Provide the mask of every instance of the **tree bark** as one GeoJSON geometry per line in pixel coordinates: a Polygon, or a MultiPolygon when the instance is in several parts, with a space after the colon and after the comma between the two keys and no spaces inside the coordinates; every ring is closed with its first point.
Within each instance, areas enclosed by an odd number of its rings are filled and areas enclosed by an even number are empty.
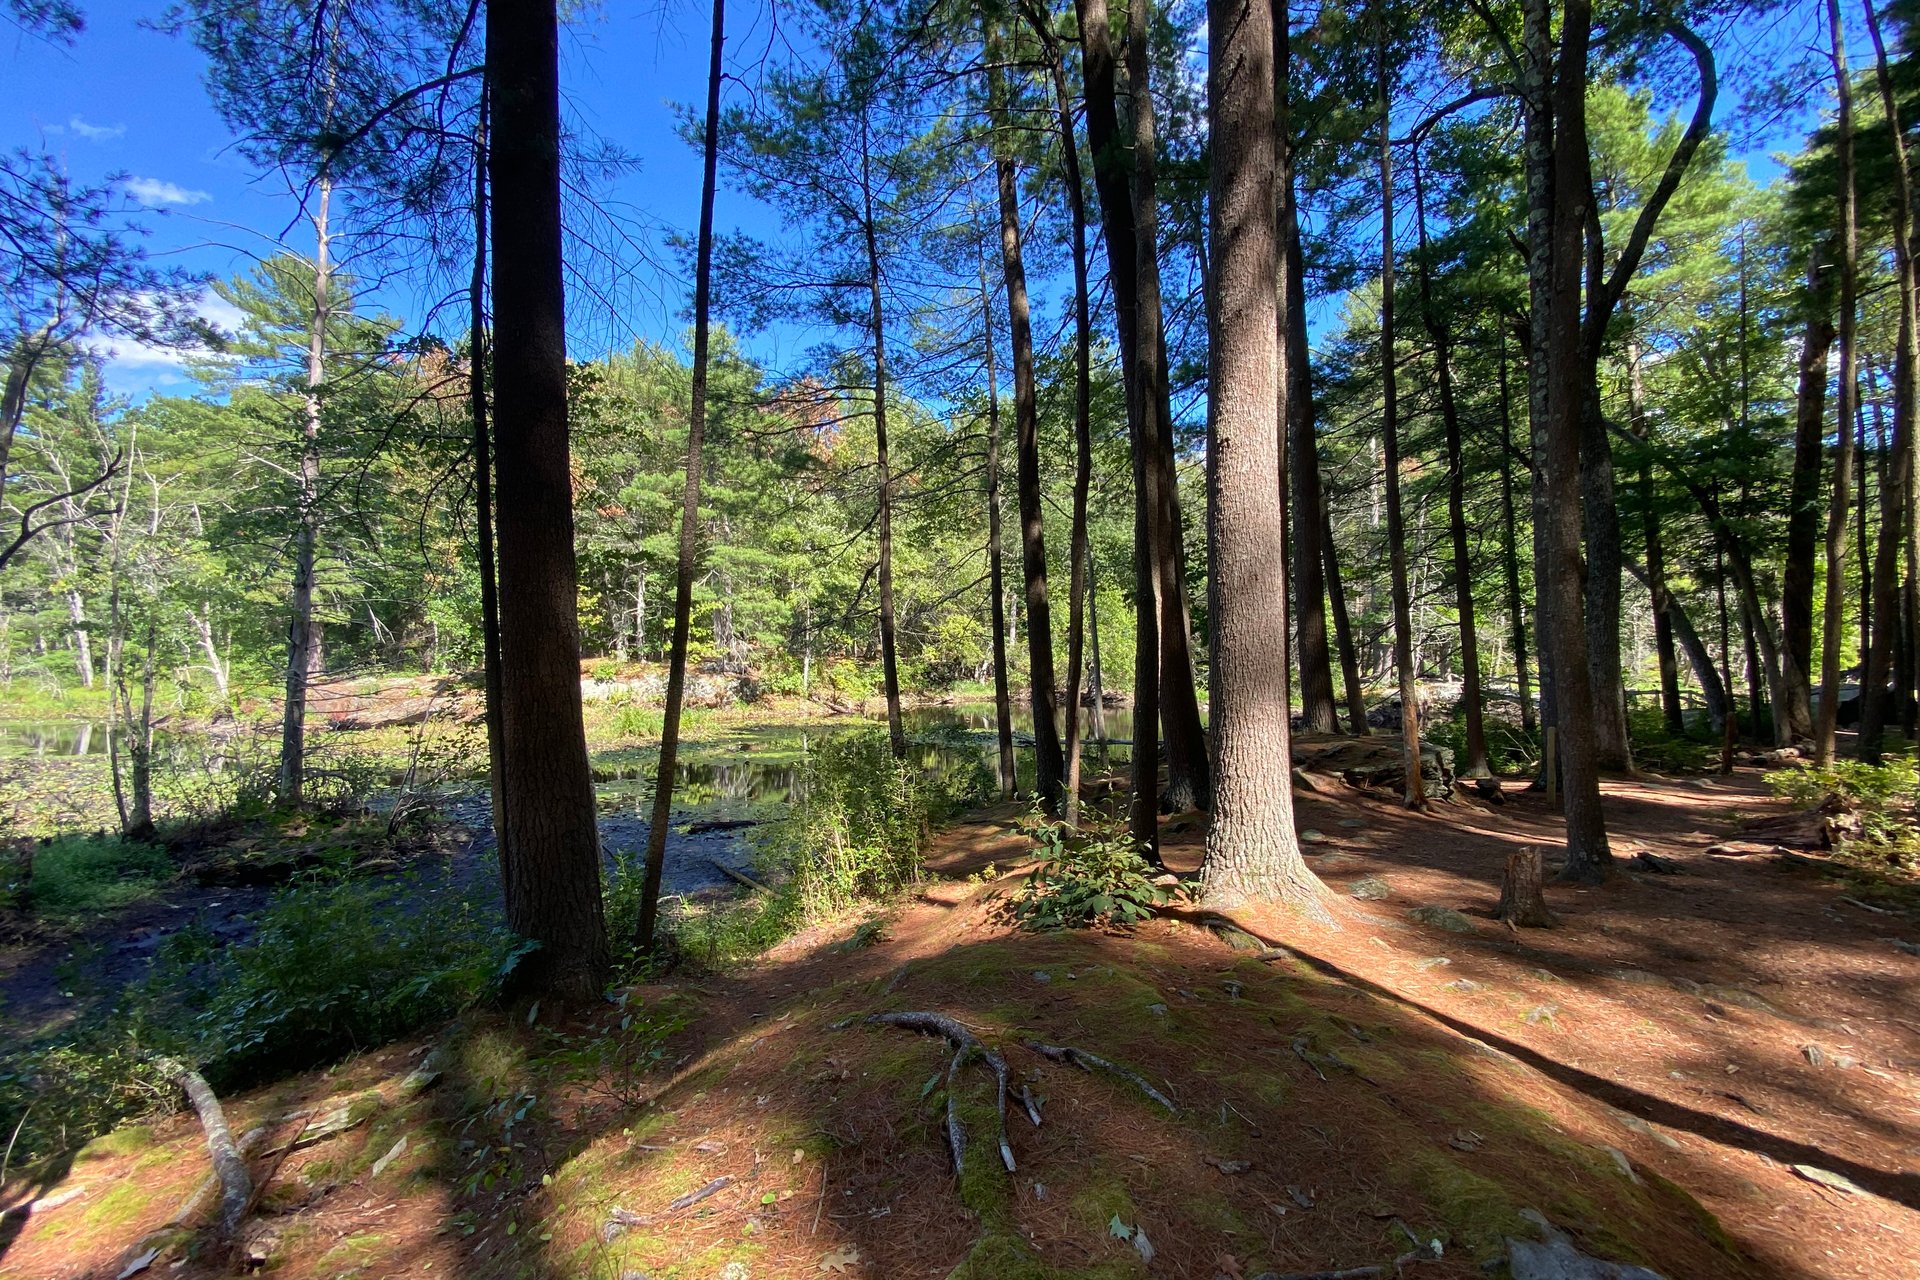
{"type": "Polygon", "coordinates": [[[1274,98],[1275,92],[1274,27],[1285,22],[1285,0],[1210,0],[1208,114],[1212,154],[1209,209],[1217,321],[1209,343],[1209,388],[1214,410],[1208,459],[1211,637],[1210,691],[1216,761],[1214,808],[1201,871],[1201,898],[1210,905],[1229,906],[1252,899],[1293,901],[1324,918],[1320,884],[1302,858],[1294,827],[1287,676],[1287,576],[1283,548],[1286,517],[1276,479],[1283,464],[1274,419],[1284,397],[1277,281],[1274,98]]]}
{"type": "Polygon", "coordinates": [[[1405,785],[1403,802],[1409,809],[1426,807],[1422,770],[1419,691],[1413,657],[1412,620],[1401,497],[1395,333],[1394,195],[1390,117],[1390,73],[1384,14],[1380,10],[1381,0],[1373,0],[1376,52],[1379,193],[1381,197],[1380,341],[1382,412],[1381,424],[1394,658],[1399,696],[1405,785]]]}
{"type": "Polygon", "coordinates": [[[877,577],[883,682],[891,750],[896,759],[905,758],[906,746],[898,673],[892,555],[892,489],[889,451],[886,342],[880,256],[873,200],[867,116],[861,118],[863,229],[868,271],[869,313],[873,359],[874,389],[873,413],[875,432],[878,493],[877,526],[877,577]]]}
{"type": "MultiPolygon", "coordinates": [[[[1677,598],[1669,592],[1664,595],[1664,610],[1680,648],[1686,654],[1701,687],[1711,723],[1717,731],[1723,728],[1723,721],[1733,713],[1729,692],[1711,652],[1699,635],[1684,607],[1677,598]]],[[[1623,559],[1624,567],[1651,590],[1651,576],[1648,570],[1628,559],[1623,559]]]]}
{"type": "Polygon", "coordinates": [[[1450,355],[1451,333],[1434,305],[1423,184],[1416,149],[1414,170],[1419,248],[1419,288],[1423,322],[1433,342],[1433,354],[1448,463],[1448,513],[1462,674],[1461,706],[1465,721],[1465,759],[1458,772],[1471,779],[1490,776],[1485,734],[1471,562],[1465,516],[1465,475],[1461,426],[1454,394],[1450,355]]]}
{"type": "MultiPolygon", "coordinates": [[[[1646,553],[1646,581],[1653,618],[1663,720],[1668,734],[1683,736],[1685,727],[1678,680],[1678,666],[1672,622],[1667,608],[1670,595],[1666,577],[1664,548],[1656,504],[1657,495],[1650,466],[1643,458],[1638,477],[1642,503],[1642,524],[1646,553]]],[[[1629,337],[1626,350],[1629,408],[1629,429],[1636,438],[1645,441],[1651,431],[1646,415],[1641,353],[1636,337],[1629,337]]]]}
{"type": "Polygon", "coordinates": [[[1003,800],[1013,799],[1016,787],[1016,769],[1007,663],[1007,629],[1001,498],[1001,429],[991,292],[987,282],[985,256],[981,256],[980,277],[988,406],[987,463],[988,553],[991,603],[992,651],[999,793],[1003,800]]]}
{"type": "Polygon", "coordinates": [[[1812,736],[1813,608],[1816,551],[1819,540],[1825,431],[1825,408],[1830,352],[1835,336],[1832,263],[1835,245],[1817,244],[1810,251],[1805,302],[1807,311],[1798,369],[1795,433],[1781,602],[1783,627],[1782,699],[1775,709],[1781,736],[1792,742],[1812,736]]]}
{"type": "Polygon", "coordinates": [[[1334,536],[1330,510],[1323,495],[1320,521],[1324,554],[1329,608],[1341,667],[1350,734],[1360,737],[1370,736],[1370,729],[1356,646],[1338,562],[1338,547],[1334,536]]]}
{"type": "Polygon", "coordinates": [[[315,569],[319,531],[320,439],[331,277],[329,215],[331,180],[323,166],[316,185],[316,210],[313,220],[316,236],[312,306],[309,323],[301,457],[297,482],[293,580],[290,591],[288,641],[277,792],[281,804],[297,808],[303,801],[307,694],[317,643],[314,613],[315,569]]]}
{"type": "MultiPolygon", "coordinates": [[[[1278,119],[1280,229],[1285,291],[1283,301],[1287,488],[1293,541],[1290,559],[1295,615],[1295,657],[1300,673],[1299,690],[1303,729],[1309,733],[1338,733],[1338,713],[1332,680],[1325,600],[1326,580],[1322,484],[1318,453],[1304,274],[1304,255],[1299,221],[1289,108],[1283,92],[1276,104],[1278,119]]],[[[1279,84],[1290,84],[1290,33],[1282,8],[1275,9],[1279,84]]]]}
{"type": "Polygon", "coordinates": [[[1862,686],[1858,749],[1861,760],[1879,762],[1889,710],[1886,685],[1892,673],[1901,624],[1900,550],[1907,531],[1913,476],[1913,416],[1918,408],[1915,381],[1920,377],[1920,336],[1916,335],[1916,288],[1910,226],[1913,191],[1909,159],[1877,15],[1869,2],[1865,6],[1868,30],[1875,48],[1877,80],[1891,138],[1896,181],[1892,209],[1892,234],[1900,311],[1893,377],[1893,410],[1886,479],[1881,488],[1881,521],[1874,558],[1872,643],[1866,658],[1862,686]]]}
{"type": "Polygon", "coordinates": [[[1154,551],[1159,513],[1159,473],[1148,461],[1155,435],[1149,378],[1144,379],[1137,360],[1140,305],[1132,199],[1116,106],[1116,64],[1106,0],[1075,0],[1081,36],[1088,139],[1109,262],[1127,401],[1135,493],[1134,535],[1136,635],[1130,833],[1151,860],[1158,860],[1158,823],[1160,676],[1158,595],[1154,551]]]}
{"type": "Polygon", "coordinates": [[[474,215],[475,246],[469,289],[469,399],[474,470],[476,542],[482,622],[483,676],[486,703],[485,720],[489,754],[491,811],[496,842],[503,847],[510,827],[506,819],[506,753],[504,715],[504,672],[502,661],[494,522],[492,437],[487,379],[486,269],[488,242],[487,201],[487,134],[489,98],[483,86],[475,138],[474,215]]]}
{"type": "Polygon", "coordinates": [[[689,646],[693,586],[699,555],[699,504],[708,398],[714,205],[716,196],[719,121],[725,35],[724,0],[712,0],[709,70],[703,137],[703,173],[696,246],[693,343],[687,449],[677,552],[673,619],[663,720],[635,943],[640,955],[654,951],[657,914],[677,772],[677,761],[689,646]]]}
{"type": "Polygon", "coordinates": [[[1584,128],[1591,13],[1587,0],[1566,0],[1555,76],[1550,56],[1545,0],[1526,0],[1528,90],[1543,93],[1550,82],[1551,138],[1531,131],[1527,141],[1530,199],[1546,187],[1545,219],[1530,218],[1534,304],[1545,309],[1544,339],[1536,363],[1544,388],[1545,412],[1534,424],[1533,455],[1541,480],[1535,539],[1543,544],[1541,591],[1551,658],[1553,725],[1557,731],[1560,792],[1566,821],[1567,857],[1561,875],[1572,880],[1597,883],[1609,874],[1612,859],[1602,815],[1583,592],[1585,568],[1581,558],[1580,444],[1590,385],[1581,364],[1580,288],[1585,224],[1592,195],[1584,128]]]}
{"type": "Polygon", "coordinates": [[[488,175],[493,196],[494,360],[497,462],[497,523],[509,829],[502,844],[508,927],[541,945],[517,970],[519,987],[585,1001],[598,995],[610,971],[602,905],[596,807],[581,714],[577,586],[568,428],[561,206],[558,22],[554,0],[494,0],[487,8],[486,42],[493,116],[488,175]]]}
{"type": "Polygon", "coordinates": [[[1853,433],[1857,411],[1856,358],[1856,303],[1858,244],[1854,165],[1852,96],[1839,0],[1827,0],[1831,58],[1834,70],[1837,111],[1835,147],[1839,214],[1839,287],[1837,336],[1839,356],[1834,467],[1824,548],[1825,591],[1821,647],[1820,698],[1814,722],[1814,764],[1826,767],[1834,760],[1841,670],[1841,646],[1846,592],[1845,561],[1847,546],[1848,487],[1853,466],[1853,433]]]}
{"type": "Polygon", "coordinates": [[[1498,390],[1501,436],[1500,490],[1502,517],[1502,549],[1510,633],[1514,656],[1523,730],[1530,735],[1537,731],[1537,720],[1529,677],[1527,635],[1520,583],[1512,462],[1515,451],[1512,440],[1512,419],[1505,330],[1501,327],[1498,369],[1498,390]]]}
{"type": "Polygon", "coordinates": [[[1131,189],[1134,263],[1138,281],[1133,360],[1146,393],[1145,406],[1153,426],[1149,462],[1156,473],[1153,545],[1159,612],[1160,704],[1168,779],[1163,804],[1173,812],[1212,807],[1208,748],[1199,713],[1181,511],[1173,433],[1158,251],[1159,236],[1156,161],[1156,113],[1150,87],[1149,0],[1136,0],[1128,6],[1126,58],[1133,138],[1131,189]]]}
{"type": "MultiPolygon", "coordinates": [[[[1029,304],[1023,258],[1015,161],[998,145],[995,163],[1000,212],[1001,254],[1007,298],[1014,381],[1017,498],[1020,517],[1029,664],[1029,695],[1036,764],[1036,793],[1044,813],[1057,818],[1063,809],[1064,762],[1057,717],[1057,694],[1046,561],[1038,440],[1038,408],[1029,304]]],[[[991,114],[999,127],[1007,125],[1003,77],[995,63],[989,70],[991,114]]]]}

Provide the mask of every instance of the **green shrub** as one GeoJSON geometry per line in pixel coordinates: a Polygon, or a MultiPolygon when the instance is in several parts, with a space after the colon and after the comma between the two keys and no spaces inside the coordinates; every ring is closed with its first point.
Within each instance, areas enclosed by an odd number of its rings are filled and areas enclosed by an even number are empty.
{"type": "Polygon", "coordinates": [[[919,855],[941,792],[925,780],[919,770],[893,757],[887,735],[880,730],[860,730],[826,737],[802,765],[796,801],[789,817],[767,829],[767,857],[790,872],[789,884],[800,913],[810,916],[841,910],[864,900],[889,896],[919,878],[919,855]]]}
{"type": "Polygon", "coordinates": [[[33,850],[29,897],[32,909],[41,916],[70,917],[116,909],[146,897],[172,878],[175,870],[165,851],[157,846],[106,835],[72,835],[54,839],[33,850]]]}
{"type": "Polygon", "coordinates": [[[96,1028],[59,1043],[16,1049],[0,1054],[0,1125],[11,1135],[13,1168],[80,1147],[99,1134],[111,1131],[130,1118],[158,1111],[172,1104],[177,1093],[138,1042],[116,1028],[110,1031],[96,1028]]]}
{"type": "Polygon", "coordinates": [[[1147,920],[1174,895],[1172,889],[1152,883],[1153,871],[1123,823],[1116,820],[1091,821],[1077,832],[1061,824],[1042,820],[1023,828],[1041,853],[1044,860],[1026,880],[1008,908],[1021,927],[1040,930],[1108,924],[1125,925],[1147,920]]]}
{"type": "Polygon", "coordinates": [[[135,1000],[134,1015],[152,1040],[173,1040],[173,1051],[202,1065],[210,1080],[223,1087],[242,1086],[322,1063],[356,1049],[387,1042],[490,996],[528,947],[495,921],[484,919],[466,902],[416,886],[318,880],[295,884],[280,892],[259,918],[255,934],[237,945],[219,946],[197,929],[172,936],[135,1000]]]}
{"type": "Polygon", "coordinates": [[[1912,840],[1915,830],[1915,805],[1920,802],[1920,771],[1911,757],[1890,757],[1877,765],[1851,760],[1836,760],[1830,765],[1818,768],[1800,765],[1768,773],[1767,782],[1774,792],[1800,808],[1817,809],[1834,803],[1855,816],[1861,825],[1861,841],[1876,845],[1894,845],[1912,840]]]}

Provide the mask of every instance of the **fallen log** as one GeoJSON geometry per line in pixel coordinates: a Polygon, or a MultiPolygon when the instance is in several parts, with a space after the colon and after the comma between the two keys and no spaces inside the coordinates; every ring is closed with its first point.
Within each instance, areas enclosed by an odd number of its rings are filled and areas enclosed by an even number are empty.
{"type": "Polygon", "coordinates": [[[238,1227],[252,1201],[253,1184],[245,1155],[233,1139],[222,1107],[215,1093],[202,1075],[176,1059],[161,1059],[159,1065],[165,1075],[181,1087],[198,1116],[204,1131],[211,1161],[222,1190],[218,1229],[222,1240],[229,1238],[238,1227]]]}

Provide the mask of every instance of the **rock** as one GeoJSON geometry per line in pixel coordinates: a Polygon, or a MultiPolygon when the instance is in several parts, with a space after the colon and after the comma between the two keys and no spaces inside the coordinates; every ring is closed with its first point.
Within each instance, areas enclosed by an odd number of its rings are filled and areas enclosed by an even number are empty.
{"type": "Polygon", "coordinates": [[[1391,895],[1390,885],[1382,878],[1377,876],[1367,876],[1353,882],[1349,887],[1348,893],[1356,899],[1374,901],[1386,899],[1391,895]]]}
{"type": "Polygon", "coordinates": [[[1319,844],[1327,842],[1329,837],[1317,829],[1304,829],[1299,832],[1298,837],[1301,843],[1308,844],[1319,844]]]}
{"type": "Polygon", "coordinates": [[[1670,1149],[1677,1150],[1684,1149],[1681,1143],[1670,1135],[1657,1129],[1640,1117],[1615,1109],[1610,1109],[1616,1121],[1629,1130],[1659,1142],[1670,1149]]]}
{"type": "Polygon", "coordinates": [[[1480,778],[1471,780],[1471,785],[1479,797],[1494,805],[1503,804],[1505,797],[1501,782],[1497,779],[1489,778],[1480,778]]]}
{"type": "Polygon", "coordinates": [[[1827,1065],[1829,1058],[1822,1047],[1812,1042],[1801,1046],[1801,1052],[1811,1066],[1817,1068],[1827,1065]]]}
{"type": "Polygon", "coordinates": [[[1792,1168],[1794,1173],[1802,1178],[1828,1188],[1848,1194],[1868,1194],[1865,1189],[1842,1175],[1809,1164],[1793,1164],[1792,1168]]]}
{"type": "Polygon", "coordinates": [[[1705,998],[1759,1012],[1780,1016],[1780,1011],[1764,998],[1743,988],[1713,984],[1703,984],[1695,992],[1705,998]]]}
{"type": "Polygon", "coordinates": [[[1424,958],[1415,962],[1415,967],[1422,970],[1426,970],[1451,965],[1449,957],[1439,956],[1424,958]]]}
{"type": "Polygon", "coordinates": [[[1634,1169],[1630,1160],[1621,1150],[1610,1146],[1601,1148],[1611,1159],[1621,1174],[1629,1179],[1636,1185],[1641,1185],[1642,1181],[1634,1169]]]}
{"type": "Polygon", "coordinates": [[[1477,925],[1468,917],[1455,910],[1435,905],[1428,905],[1412,909],[1407,915],[1416,922],[1460,934],[1470,934],[1478,931],[1477,925]]]}
{"type": "Polygon", "coordinates": [[[1920,944],[1898,939],[1889,939],[1890,943],[1898,950],[1911,955],[1920,956],[1920,944]]]}
{"type": "Polygon", "coordinates": [[[1524,1021],[1531,1025],[1539,1025],[1545,1023],[1551,1023],[1560,1011],[1560,1007],[1556,1004],[1548,1003],[1531,1008],[1524,1016],[1524,1021]]]}
{"type": "Polygon", "coordinates": [[[1564,1236],[1557,1236],[1543,1243],[1508,1239],[1508,1264],[1512,1280],[1666,1280],[1659,1273],[1634,1265],[1598,1259],[1580,1252],[1564,1236]]]}
{"type": "Polygon", "coordinates": [[[1356,818],[1348,818],[1339,820],[1338,825],[1343,828],[1348,829],[1363,829],[1368,825],[1365,820],[1356,818]]]}
{"type": "MultiPolygon", "coordinates": [[[[1304,773],[1335,775],[1351,786],[1401,790],[1404,786],[1404,756],[1398,736],[1356,738],[1334,735],[1296,734],[1291,741],[1296,780],[1304,773]]],[[[1443,799],[1451,795],[1454,779],[1454,754],[1450,748],[1423,743],[1421,749],[1421,772],[1431,794],[1443,799]]]]}
{"type": "Polygon", "coordinates": [[[1468,994],[1480,992],[1487,989],[1485,985],[1471,979],[1461,978],[1444,984],[1444,988],[1457,993],[1468,994]]]}

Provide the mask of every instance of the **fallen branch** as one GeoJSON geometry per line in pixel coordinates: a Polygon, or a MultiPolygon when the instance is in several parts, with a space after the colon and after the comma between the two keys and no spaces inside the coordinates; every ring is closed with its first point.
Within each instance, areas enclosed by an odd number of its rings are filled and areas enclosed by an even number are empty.
{"type": "Polygon", "coordinates": [[[722,873],[739,884],[759,892],[773,893],[768,885],[716,859],[709,858],[709,862],[722,873]]]}
{"type": "Polygon", "coordinates": [[[1097,1070],[1103,1071],[1131,1084],[1150,1099],[1163,1107],[1171,1114],[1177,1114],[1177,1107],[1168,1097],[1155,1088],[1143,1077],[1131,1069],[1075,1047],[1046,1045],[1035,1041],[1025,1041],[1027,1048],[1053,1061],[1074,1065],[1090,1072],[1097,1070]]]}
{"type": "Polygon", "coordinates": [[[172,1059],[161,1059],[158,1064],[163,1072],[183,1089],[201,1122],[212,1163],[222,1189],[218,1230],[222,1240],[229,1238],[238,1228],[252,1200],[253,1184],[244,1153],[235,1143],[219,1100],[203,1076],[183,1063],[172,1059]]]}
{"type": "Polygon", "coordinates": [[[872,1014],[866,1021],[901,1027],[943,1037],[955,1046],[956,1053],[947,1070],[946,1128],[949,1146],[957,1176],[964,1169],[965,1130],[958,1113],[956,1084],[959,1073],[972,1058],[978,1057],[994,1075],[996,1084],[997,1141],[1003,1164],[1008,1172],[1014,1172],[1017,1166],[1006,1135],[1005,1113],[1009,1088],[1009,1071],[1003,1056],[987,1047],[965,1027],[943,1014],[921,1011],[872,1014]]]}

